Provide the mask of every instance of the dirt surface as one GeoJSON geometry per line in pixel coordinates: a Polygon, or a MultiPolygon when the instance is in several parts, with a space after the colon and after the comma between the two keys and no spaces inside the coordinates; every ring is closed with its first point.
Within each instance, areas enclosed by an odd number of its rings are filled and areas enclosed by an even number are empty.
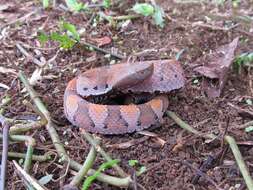
{"type": "MultiPolygon", "coordinates": [[[[140,60],[175,58],[181,50],[185,49],[178,59],[183,65],[187,81],[185,87],[169,94],[170,103],[169,110],[175,112],[180,118],[204,133],[213,133],[222,137],[225,134],[229,134],[237,140],[241,152],[252,176],[253,174],[253,164],[252,160],[253,152],[253,133],[247,133],[239,126],[253,119],[239,113],[231,104],[250,110],[252,106],[245,103],[247,99],[253,100],[252,82],[253,78],[249,71],[244,69],[239,73],[231,69],[228,76],[228,80],[220,98],[209,99],[204,93],[201,87],[202,78],[193,72],[197,59],[222,45],[229,43],[239,35],[240,41],[236,51],[236,55],[246,52],[252,52],[253,42],[253,24],[247,21],[246,16],[253,18],[253,2],[242,0],[236,9],[229,2],[219,5],[208,3],[179,3],[169,0],[156,2],[164,9],[166,16],[165,28],[161,29],[153,24],[151,19],[142,17],[135,19],[124,29],[113,28],[107,21],[100,21],[95,25],[92,19],[92,13],[85,12],[74,14],[60,8],[59,4],[65,2],[57,2],[55,9],[43,10],[40,1],[26,1],[22,2],[11,0],[0,4],[0,67],[5,68],[0,73],[0,83],[7,85],[10,89],[0,87],[0,101],[8,94],[11,98],[10,103],[4,107],[4,116],[15,119],[33,120],[37,119],[37,114],[23,103],[25,99],[32,102],[30,98],[22,92],[23,87],[16,74],[21,69],[27,76],[31,77],[37,67],[32,58],[36,58],[41,61],[50,60],[44,68],[42,74],[44,78],[36,83],[34,87],[52,115],[57,125],[57,131],[70,157],[82,164],[90,149],[89,143],[83,139],[78,130],[72,126],[66,119],[63,112],[63,95],[67,82],[75,76],[89,68],[108,64],[112,61],[120,62],[113,57],[109,58],[99,51],[90,51],[77,46],[68,51],[60,49],[58,44],[50,41],[43,46],[38,39],[38,31],[42,30],[46,32],[59,31],[59,20],[65,20],[75,25],[79,29],[85,29],[81,36],[83,40],[97,45],[98,38],[107,37],[111,38],[112,42],[100,48],[140,60]],[[27,57],[17,48],[18,43],[32,56],[27,57]],[[239,26],[229,29],[224,29],[235,24],[239,26]],[[8,67],[13,72],[6,72],[8,67]]],[[[136,178],[141,187],[137,189],[158,189],[162,190],[187,189],[246,189],[245,183],[235,162],[232,152],[222,141],[216,140],[208,143],[202,138],[185,131],[176,125],[172,120],[165,116],[163,124],[159,128],[151,130],[166,142],[163,147],[156,138],[145,138],[140,134],[134,134],[111,136],[97,135],[101,138],[103,147],[113,158],[121,160],[120,165],[129,174],[134,174],[134,169],[128,165],[128,160],[138,160],[139,164],[146,167],[147,171],[136,178]],[[212,157],[216,159],[207,172],[194,183],[193,179],[203,162],[212,157]],[[133,146],[125,148],[118,148],[113,145],[136,140],[133,146]]],[[[49,189],[59,189],[70,181],[73,176],[71,172],[65,173],[67,164],[59,163],[59,156],[52,161],[44,162],[34,162],[30,173],[34,178],[38,179],[47,174],[53,174],[53,179],[45,186],[49,189]]],[[[35,138],[36,142],[34,154],[41,155],[49,151],[56,152],[46,129],[42,128],[24,133],[35,138]]],[[[25,189],[24,183],[19,178],[10,158],[8,164],[8,190],[25,189]]],[[[107,13],[114,10],[115,15],[125,15],[127,9],[134,5],[135,1],[123,1],[120,7],[116,6],[106,10],[100,10],[107,13]]],[[[9,146],[11,151],[25,153],[26,147],[24,143],[13,143],[9,146]]],[[[89,189],[120,189],[100,182],[95,181],[89,189]]],[[[104,161],[99,155],[93,168],[97,168],[104,161]]],[[[112,175],[116,173],[111,169],[105,172],[112,175]]],[[[93,13],[97,13],[99,9],[93,9],[93,13]]]]}

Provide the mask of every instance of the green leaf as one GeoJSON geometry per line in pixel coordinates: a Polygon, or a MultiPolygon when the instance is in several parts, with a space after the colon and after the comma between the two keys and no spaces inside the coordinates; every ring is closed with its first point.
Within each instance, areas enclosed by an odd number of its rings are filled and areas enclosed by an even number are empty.
{"type": "Polygon", "coordinates": [[[111,168],[111,167],[119,162],[119,160],[113,160],[106,162],[101,165],[100,166],[98,170],[91,176],[87,177],[85,181],[84,182],[82,189],[83,190],[88,190],[88,189],[93,181],[98,177],[101,173],[102,172],[106,169],[111,168]]]}
{"type": "Polygon", "coordinates": [[[68,8],[71,10],[69,11],[77,12],[82,11],[80,10],[85,9],[85,5],[83,3],[79,3],[75,0],[65,0],[66,3],[68,8]]]}
{"type": "Polygon", "coordinates": [[[55,41],[59,42],[61,47],[64,49],[70,49],[74,46],[76,42],[66,35],[67,34],[61,35],[55,32],[54,32],[50,35],[50,39],[55,41]]]}
{"type": "Polygon", "coordinates": [[[248,132],[253,132],[253,126],[248,126],[250,127],[245,128],[245,132],[250,133],[248,132]]]}
{"type": "Polygon", "coordinates": [[[51,181],[53,177],[53,175],[51,174],[44,176],[39,179],[38,181],[41,185],[45,185],[51,181]]]}
{"type": "Polygon", "coordinates": [[[103,5],[105,8],[109,8],[111,5],[111,0],[103,0],[103,5]]]}
{"type": "Polygon", "coordinates": [[[65,30],[69,31],[74,38],[75,39],[78,41],[80,41],[80,37],[79,34],[76,29],[75,25],[65,22],[62,22],[62,26],[64,30],[65,28],[65,30]]]}
{"type": "Polygon", "coordinates": [[[42,0],[43,7],[44,9],[48,8],[49,4],[49,0],[42,0]]]}
{"type": "Polygon", "coordinates": [[[154,20],[156,25],[160,26],[162,29],[164,26],[164,19],[165,15],[164,11],[160,6],[156,5],[155,6],[155,10],[153,15],[152,16],[154,20]]]}
{"type": "Polygon", "coordinates": [[[138,14],[140,14],[144,16],[149,16],[154,14],[154,7],[151,5],[147,3],[139,3],[135,4],[133,8],[131,9],[138,14]]]}
{"type": "Polygon", "coordinates": [[[130,160],[129,159],[128,164],[133,167],[134,166],[139,163],[138,160],[130,160]]]}
{"type": "Polygon", "coordinates": [[[37,37],[41,44],[43,45],[49,40],[49,36],[44,33],[45,32],[40,31],[38,37],[37,37]]]}

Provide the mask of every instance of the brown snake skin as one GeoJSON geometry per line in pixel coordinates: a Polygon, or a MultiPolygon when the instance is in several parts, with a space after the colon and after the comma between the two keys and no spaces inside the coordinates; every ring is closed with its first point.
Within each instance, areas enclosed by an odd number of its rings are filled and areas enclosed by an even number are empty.
{"type": "Polygon", "coordinates": [[[67,86],[64,96],[64,111],[66,116],[71,123],[76,126],[81,127],[90,132],[106,134],[120,134],[133,132],[142,130],[162,122],[162,118],[164,113],[168,107],[168,98],[165,94],[172,90],[183,87],[185,81],[182,69],[180,63],[174,60],[158,60],[154,61],[148,61],[118,64],[91,69],[83,73],[70,81],[67,86]],[[157,92],[161,93],[146,103],[135,105],[136,104],[124,105],[110,105],[94,104],[87,100],[88,97],[93,99],[93,96],[106,94],[112,91],[114,89],[126,93],[126,92],[135,93],[148,92],[153,94],[157,92]]]}

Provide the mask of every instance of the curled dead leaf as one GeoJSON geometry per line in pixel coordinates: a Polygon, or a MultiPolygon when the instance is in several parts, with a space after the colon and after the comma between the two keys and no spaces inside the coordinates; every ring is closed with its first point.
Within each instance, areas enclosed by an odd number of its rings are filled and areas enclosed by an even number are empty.
{"type": "Polygon", "coordinates": [[[233,62],[234,56],[235,51],[238,44],[239,38],[240,37],[237,37],[230,43],[222,46],[217,49],[209,54],[206,55],[197,60],[198,63],[204,63],[200,66],[194,69],[195,72],[197,72],[206,77],[203,82],[203,88],[206,93],[208,97],[212,98],[219,97],[224,87],[227,80],[228,74],[228,72],[233,62]],[[209,80],[206,78],[213,79],[218,79],[218,85],[213,85],[211,80],[209,80]]]}

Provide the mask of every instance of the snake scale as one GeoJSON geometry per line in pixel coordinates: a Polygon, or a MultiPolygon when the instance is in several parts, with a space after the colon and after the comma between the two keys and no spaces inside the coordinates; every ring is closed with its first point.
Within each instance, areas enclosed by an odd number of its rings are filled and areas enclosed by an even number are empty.
{"type": "Polygon", "coordinates": [[[93,68],[79,75],[70,81],[67,86],[64,95],[64,112],[68,120],[74,125],[94,133],[111,134],[120,134],[129,133],[142,130],[150,127],[162,122],[164,112],[165,112],[169,104],[167,93],[170,91],[183,87],[185,80],[182,67],[178,61],[172,60],[157,60],[153,61],[144,61],[129,63],[129,62],[118,64],[93,68]],[[155,97],[148,101],[140,104],[116,105],[104,104],[98,104],[88,100],[103,95],[109,94],[116,90],[125,93],[146,93],[157,94],[155,97]]]}

